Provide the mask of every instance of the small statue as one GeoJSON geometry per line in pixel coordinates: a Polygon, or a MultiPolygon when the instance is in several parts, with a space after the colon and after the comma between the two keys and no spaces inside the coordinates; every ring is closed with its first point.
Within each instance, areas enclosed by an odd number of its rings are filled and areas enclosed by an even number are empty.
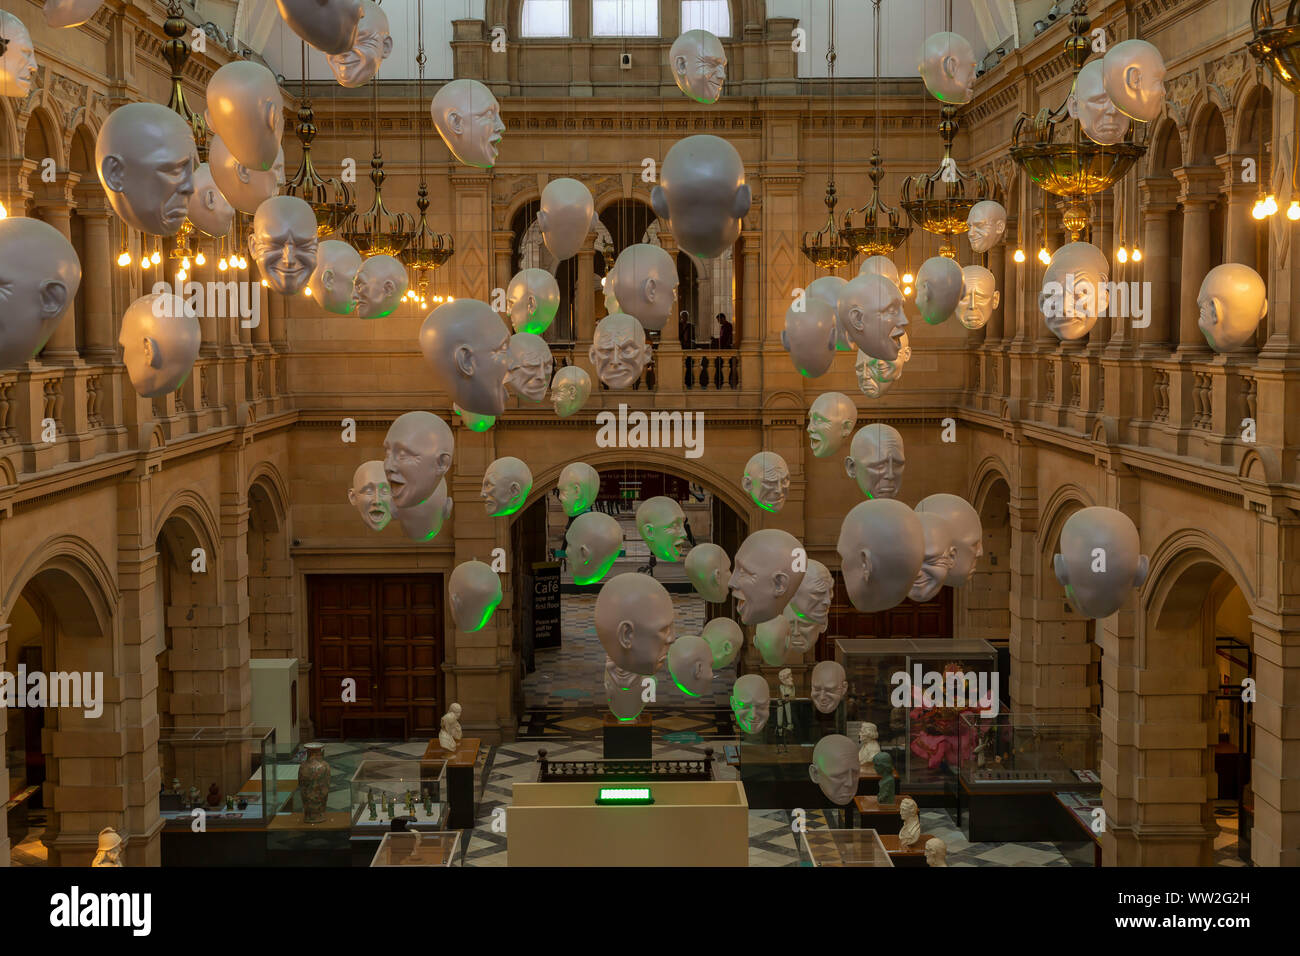
{"type": "Polygon", "coordinates": [[[211,785],[206,798],[207,805],[212,808],[219,808],[222,802],[222,795],[218,784],[214,781],[211,785]]]}
{"type": "Polygon", "coordinates": [[[873,722],[864,722],[860,724],[858,735],[858,741],[860,745],[859,756],[860,765],[865,766],[872,763],[874,756],[880,752],[880,747],[878,741],[878,728],[873,722]]]}
{"type": "Polygon", "coordinates": [[[777,726],[779,730],[790,730],[793,726],[793,722],[790,703],[796,695],[791,668],[782,668],[778,674],[780,702],[777,711],[777,726]]]}
{"type": "Polygon", "coordinates": [[[188,809],[199,805],[200,797],[200,792],[196,786],[191,786],[189,789],[185,806],[188,809]]]}
{"type": "Polygon", "coordinates": [[[899,833],[898,840],[900,848],[906,850],[913,846],[918,842],[921,835],[921,827],[919,819],[919,808],[914,799],[909,796],[904,796],[899,804],[899,810],[903,823],[899,833]]]}
{"type": "Polygon", "coordinates": [[[408,788],[405,795],[405,807],[409,814],[415,814],[414,799],[414,791],[408,788]]]}
{"type": "Polygon", "coordinates": [[[247,809],[248,805],[248,801],[241,796],[236,802],[236,806],[238,810],[242,812],[247,809]]]}
{"type": "Polygon", "coordinates": [[[878,805],[892,805],[895,800],[896,782],[894,776],[893,759],[887,751],[881,751],[872,758],[872,765],[880,777],[877,799],[878,805]]]}
{"type": "Polygon", "coordinates": [[[432,817],[433,813],[432,798],[428,788],[424,788],[422,791],[423,804],[425,815],[428,817],[432,817]]]}
{"type": "Polygon", "coordinates": [[[180,797],[184,797],[184,791],[182,790],[180,782],[178,778],[173,778],[171,792],[180,797]]]}
{"type": "Polygon", "coordinates": [[[946,859],[947,847],[945,842],[938,837],[932,837],[925,842],[924,850],[926,863],[930,867],[947,867],[946,859]]]}
{"type": "Polygon", "coordinates": [[[372,788],[368,788],[367,793],[367,803],[368,819],[375,822],[378,818],[377,809],[375,805],[374,793],[372,788]]]}
{"type": "Polygon", "coordinates": [[[229,812],[233,812],[235,808],[234,805],[234,797],[231,795],[226,795],[225,800],[225,810],[229,812]]]}
{"type": "Polygon", "coordinates": [[[122,839],[113,827],[107,827],[99,831],[96,854],[91,863],[91,868],[122,868],[121,855],[122,839]]]}
{"type": "Polygon", "coordinates": [[[459,721],[461,713],[461,706],[457,703],[452,703],[448,713],[443,716],[440,723],[439,742],[443,749],[450,752],[455,752],[462,737],[462,729],[459,721]]]}

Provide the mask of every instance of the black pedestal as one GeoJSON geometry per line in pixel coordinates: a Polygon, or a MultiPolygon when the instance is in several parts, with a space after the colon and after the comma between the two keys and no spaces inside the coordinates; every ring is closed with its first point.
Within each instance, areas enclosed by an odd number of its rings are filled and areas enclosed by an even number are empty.
{"type": "Polygon", "coordinates": [[[639,717],[633,721],[620,721],[612,715],[606,715],[603,730],[603,757],[608,760],[643,759],[652,759],[652,720],[648,717],[639,717]]]}

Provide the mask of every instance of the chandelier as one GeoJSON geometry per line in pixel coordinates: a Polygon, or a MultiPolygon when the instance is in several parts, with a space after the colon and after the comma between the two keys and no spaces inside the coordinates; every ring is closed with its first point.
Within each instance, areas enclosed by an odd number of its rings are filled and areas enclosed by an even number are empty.
{"type": "Polygon", "coordinates": [[[415,225],[413,217],[409,213],[389,211],[383,202],[382,187],[385,177],[383,159],[379,141],[378,91],[378,74],[372,80],[372,114],[373,152],[369,177],[374,186],[375,194],[371,206],[364,212],[353,212],[346,217],[341,228],[343,238],[365,257],[381,255],[400,257],[414,237],[415,225]]]}
{"type": "MultiPolygon", "coordinates": [[[[420,183],[418,188],[416,205],[419,212],[412,239],[401,255],[402,262],[417,272],[415,292],[418,301],[424,302],[428,284],[427,273],[438,269],[449,260],[454,253],[454,240],[450,234],[441,234],[434,232],[427,222],[427,210],[430,204],[425,173],[425,141],[419,130],[421,119],[417,112],[417,138],[419,145],[419,165],[420,183]]],[[[426,58],[423,41],[423,4],[418,2],[418,52],[416,60],[418,68],[417,105],[423,108],[424,101],[423,86],[426,58]]]]}
{"type": "MultiPolygon", "coordinates": [[[[1072,136],[1058,137],[1058,132],[1069,119],[1067,98],[1054,110],[1043,108],[1034,117],[1021,113],[1013,127],[1011,157],[1041,189],[1069,200],[1061,221],[1075,242],[1088,224],[1087,197],[1112,187],[1147,150],[1145,123],[1125,140],[1111,145],[1097,144],[1083,135],[1080,125],[1074,122],[1072,136]]],[[[1092,48],[1089,32],[1092,23],[1086,13],[1087,0],[1074,0],[1071,10],[1070,35],[1064,44],[1065,55],[1072,64],[1075,81],[1092,48]]]]}
{"type": "Polygon", "coordinates": [[[1258,62],[1267,67],[1280,82],[1294,93],[1300,94],[1300,0],[1291,0],[1287,10],[1285,23],[1278,27],[1274,23],[1268,0],[1253,0],[1251,15],[1253,38],[1247,47],[1258,62]]]}
{"type": "Polygon", "coordinates": [[[841,235],[835,223],[836,188],[834,182],[836,126],[836,103],[834,69],[836,57],[834,45],[834,0],[830,0],[830,21],[826,56],[830,95],[830,113],[828,139],[828,159],[829,165],[825,201],[828,211],[828,218],[825,225],[815,233],[804,232],[801,244],[802,253],[817,267],[823,269],[834,269],[846,266],[852,259],[855,250],[841,235]]]}
{"type": "Polygon", "coordinates": [[[958,127],[955,105],[942,106],[939,131],[944,143],[944,155],[939,167],[929,174],[919,174],[904,178],[900,198],[901,204],[912,221],[923,229],[944,239],[938,254],[955,259],[956,249],[952,236],[967,232],[969,211],[988,193],[988,184],[982,173],[961,172],[951,154],[958,127]]]}
{"type": "Polygon", "coordinates": [[[183,68],[190,55],[191,49],[186,37],[190,29],[179,0],[168,0],[167,16],[163,25],[164,32],[169,39],[162,44],[161,53],[171,68],[171,89],[168,107],[179,115],[191,128],[201,162],[206,162],[208,155],[209,131],[202,114],[194,112],[187,103],[183,89],[183,68]]]}
{"type": "Polygon", "coordinates": [[[881,109],[880,104],[880,40],[879,17],[881,0],[872,0],[875,50],[875,124],[872,155],[869,164],[869,175],[872,182],[871,199],[859,209],[850,209],[845,215],[841,234],[857,253],[869,256],[890,256],[911,234],[911,227],[900,222],[902,215],[898,209],[883,202],[880,198],[880,184],[884,176],[884,169],[879,150],[881,109]],[[854,227],[852,218],[858,215],[862,215],[862,225],[854,227]],[[881,221],[882,214],[887,221],[881,221]]]}
{"type": "Polygon", "coordinates": [[[322,177],[314,168],[311,155],[311,144],[318,131],[314,123],[314,113],[308,93],[308,69],[304,42],[301,49],[302,81],[302,104],[297,113],[298,122],[296,134],[302,145],[302,160],[299,168],[285,186],[283,194],[301,198],[312,207],[317,223],[317,233],[320,238],[331,236],[355,210],[356,206],[350,187],[339,179],[322,177]]]}

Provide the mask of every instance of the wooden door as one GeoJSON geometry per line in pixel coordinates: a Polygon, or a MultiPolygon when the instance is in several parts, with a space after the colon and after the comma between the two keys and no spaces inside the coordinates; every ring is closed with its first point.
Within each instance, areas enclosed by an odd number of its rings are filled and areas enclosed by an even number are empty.
{"type": "Polygon", "coordinates": [[[318,736],[399,740],[437,735],[441,712],[444,608],[441,575],[324,575],[308,577],[313,669],[313,718],[318,736]],[[355,680],[355,701],[344,701],[344,680],[355,680]]]}

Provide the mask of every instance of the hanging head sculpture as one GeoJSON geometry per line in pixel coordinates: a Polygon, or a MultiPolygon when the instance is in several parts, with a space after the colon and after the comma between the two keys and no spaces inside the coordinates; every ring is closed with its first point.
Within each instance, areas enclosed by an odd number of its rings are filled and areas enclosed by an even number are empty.
{"type": "Polygon", "coordinates": [[[850,434],[857,419],[857,407],[849,397],[839,392],[827,392],[818,396],[813,402],[809,411],[809,422],[806,430],[814,457],[823,458],[834,454],[840,447],[845,437],[850,434]]]}
{"type": "Polygon", "coordinates": [[[674,611],[671,598],[662,584],[649,575],[632,572],[618,575],[604,582],[597,597],[595,608],[595,625],[598,638],[608,657],[619,668],[641,676],[654,675],[664,661],[673,640],[674,611]]]}
{"type": "Polygon", "coordinates": [[[1070,116],[1077,119],[1084,134],[1098,145],[1113,145],[1122,141],[1128,132],[1131,120],[1117,108],[1104,89],[1102,60],[1090,60],[1080,69],[1067,102],[1067,109],[1070,116]]]}
{"type": "Polygon", "coordinates": [[[1108,617],[1122,607],[1132,590],[1140,588],[1146,579],[1149,565],[1147,556],[1140,554],[1140,540],[1135,524],[1121,511],[1104,507],[1086,507],[1072,514],[1061,529],[1059,551],[1054,558],[1054,570],[1071,604],[1080,614],[1093,619],[1108,617]]]}
{"type": "Polygon", "coordinates": [[[681,91],[697,102],[711,104],[719,100],[726,77],[727,59],[721,41],[711,32],[701,29],[685,31],[674,41],[669,52],[669,60],[675,82],[681,91]]]}
{"type": "Polygon", "coordinates": [[[798,559],[803,550],[798,540],[786,531],[768,528],[751,533],[742,543],[735,556],[732,574],[728,584],[737,602],[737,613],[742,623],[755,624],[775,618],[785,609],[802,583],[807,570],[793,570],[804,562],[798,559]]]}
{"type": "Polygon", "coordinates": [[[858,277],[848,282],[840,293],[836,315],[838,325],[858,348],[875,358],[892,361],[898,358],[902,338],[909,323],[904,313],[902,292],[892,281],[883,275],[871,273],[860,273],[858,277]]]}
{"type": "Polygon", "coordinates": [[[309,283],[314,298],[329,312],[340,315],[351,315],[358,305],[354,295],[354,281],[363,263],[360,253],[346,242],[331,239],[321,241],[317,248],[317,264],[309,283]]]}
{"type": "Polygon", "coordinates": [[[761,509],[771,513],[777,513],[783,508],[788,494],[790,479],[789,469],[783,457],[773,452],[759,452],[750,458],[745,467],[741,482],[742,488],[761,509]]]}
{"type": "Polygon", "coordinates": [[[373,531],[382,531],[392,519],[392,508],[391,491],[382,461],[374,460],[362,463],[354,473],[352,484],[348,492],[348,501],[357,510],[366,526],[373,531]]]}
{"type": "Polygon", "coordinates": [[[388,17],[378,5],[370,0],[362,0],[362,15],[353,45],[346,52],[326,57],[338,83],[345,88],[355,88],[363,86],[377,74],[382,63],[392,52],[393,42],[390,32],[388,17]]]}
{"type": "Polygon", "coordinates": [[[453,80],[439,89],[431,103],[432,120],[445,144],[459,162],[468,166],[490,169],[494,166],[505,127],[500,116],[500,105],[490,90],[478,80],[463,78],[453,80]]]}
{"type": "Polygon", "coordinates": [[[509,372],[509,330],[487,303],[471,299],[458,299],[439,306],[427,316],[419,332],[420,347],[439,387],[450,395],[455,403],[470,412],[497,417],[504,413],[508,396],[506,382],[509,372]]]}
{"type": "Polygon", "coordinates": [[[744,165],[735,147],[722,138],[706,134],[686,137],[672,146],[660,167],[659,182],[652,191],[651,200],[656,216],[668,223],[679,248],[703,259],[716,258],[732,246],[740,235],[742,221],[751,206],[751,191],[745,180],[744,165]]]}
{"type": "Polygon", "coordinates": [[[946,105],[960,105],[969,103],[973,97],[973,89],[977,66],[974,51],[969,41],[957,34],[949,32],[939,32],[929,36],[923,44],[918,70],[929,92],[946,105]]]}
{"type": "Polygon", "coordinates": [[[869,498],[896,498],[900,492],[906,461],[902,436],[892,426],[882,423],[872,423],[859,430],[852,439],[849,456],[845,460],[845,469],[848,476],[856,481],[861,492],[869,498]]]}
{"type": "Polygon", "coordinates": [[[251,170],[266,171],[271,169],[281,148],[284,126],[283,96],[274,74],[263,65],[247,60],[235,60],[220,67],[209,79],[206,91],[206,121],[213,133],[221,138],[236,159],[251,170]]]}
{"type": "Polygon", "coordinates": [[[1126,39],[1109,48],[1102,59],[1102,76],[1105,92],[1117,108],[1128,117],[1144,123],[1154,122],[1163,112],[1166,93],[1164,82],[1167,70],[1162,55],[1156,47],[1147,41],[1139,39],[1126,39]]]}
{"type": "Polygon", "coordinates": [[[35,218],[12,216],[0,220],[0,370],[16,369],[35,355],[54,333],[58,323],[76,297],[82,275],[80,263],[74,247],[55,227],[35,218]]]}
{"type": "Polygon", "coordinates": [[[354,45],[363,11],[360,0],[275,0],[282,18],[292,31],[309,45],[328,55],[337,55],[345,53],[354,45]]]}
{"type": "Polygon", "coordinates": [[[903,503],[892,499],[876,498],[856,505],[844,518],[836,548],[841,558],[841,571],[850,600],[859,611],[869,612],[888,610],[901,602],[913,586],[925,556],[924,532],[920,517],[903,503]]]}
{"type": "Polygon", "coordinates": [[[145,397],[160,397],[178,389],[189,377],[201,344],[201,331],[196,311],[178,296],[168,293],[154,293],[137,298],[128,308],[123,316],[119,337],[128,376],[137,393],[145,397]]]}
{"type": "Polygon", "coordinates": [[[111,111],[97,134],[95,156],[96,169],[112,210],[129,226],[151,235],[170,236],[179,231],[187,218],[189,198],[195,191],[194,172],[199,165],[192,130],[179,115],[162,105],[142,102],[123,105],[111,111]]]}
{"type": "Polygon", "coordinates": [[[606,290],[612,290],[620,310],[635,317],[646,331],[661,331],[674,309],[679,280],[676,265],[671,256],[659,246],[647,243],[629,245],[619,254],[611,272],[606,278],[606,290]]]}
{"type": "Polygon", "coordinates": [[[688,547],[688,540],[685,530],[685,514],[676,500],[665,496],[656,496],[642,503],[637,509],[635,518],[638,532],[657,559],[675,563],[682,559],[688,547]]]}
{"type": "Polygon", "coordinates": [[[583,246],[591,230],[594,213],[594,200],[588,188],[581,182],[575,179],[564,177],[550,181],[542,191],[537,221],[544,243],[553,256],[562,261],[575,255],[583,246]]]}
{"type": "Polygon", "coordinates": [[[454,440],[451,430],[441,418],[426,411],[412,411],[399,416],[387,432],[384,443],[385,456],[384,465],[391,491],[394,506],[399,509],[414,507],[432,495],[452,463],[454,440]]]}
{"type": "Polygon", "coordinates": [[[32,39],[25,25],[15,16],[7,11],[0,11],[0,35],[7,40],[7,45],[0,58],[0,96],[19,98],[26,98],[35,87],[38,75],[38,68],[32,39]]]}

